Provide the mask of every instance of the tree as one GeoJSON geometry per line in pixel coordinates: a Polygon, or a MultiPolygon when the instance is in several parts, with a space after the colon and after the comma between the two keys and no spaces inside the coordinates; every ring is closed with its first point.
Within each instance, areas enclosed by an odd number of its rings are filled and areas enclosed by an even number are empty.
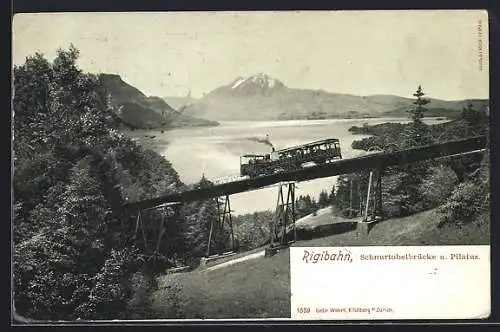
{"type": "Polygon", "coordinates": [[[318,206],[321,208],[327,207],[329,204],[329,196],[327,192],[328,191],[322,190],[320,193],[318,200],[318,206]]]}
{"type": "Polygon", "coordinates": [[[350,175],[340,175],[337,179],[337,189],[335,199],[335,204],[344,215],[347,216],[351,213],[349,210],[351,206],[351,184],[352,184],[350,175]]]}
{"type": "Polygon", "coordinates": [[[270,211],[262,211],[249,214],[235,216],[233,220],[235,235],[235,240],[237,240],[239,250],[244,251],[253,249],[263,245],[269,241],[272,229],[274,217],[274,213],[270,211]]]}
{"type": "Polygon", "coordinates": [[[75,311],[79,318],[94,319],[106,319],[120,314],[125,310],[130,291],[127,284],[125,283],[126,277],[133,268],[132,250],[128,249],[117,250],[113,249],[100,270],[93,279],[94,284],[89,294],[89,300],[78,307],[75,311]]]}
{"type": "MultiPolygon", "coordinates": [[[[406,164],[401,170],[403,175],[400,179],[401,181],[398,191],[401,200],[400,209],[402,215],[410,214],[421,209],[421,192],[419,188],[423,178],[430,163],[426,162],[406,164]]],[[[425,106],[431,101],[423,98],[424,93],[420,84],[413,95],[417,98],[413,103],[417,106],[409,111],[411,119],[414,121],[407,125],[403,132],[403,148],[410,148],[429,144],[432,140],[430,137],[430,131],[428,126],[421,121],[426,111],[425,106]]]]}
{"type": "Polygon", "coordinates": [[[484,154],[479,168],[469,173],[467,178],[456,186],[444,205],[440,207],[441,216],[440,225],[450,224],[460,226],[469,223],[473,223],[480,224],[486,220],[489,222],[491,207],[491,199],[490,194],[491,190],[490,177],[490,153],[488,148],[484,154]]]}
{"type": "Polygon", "coordinates": [[[416,92],[412,95],[418,98],[413,103],[417,106],[416,107],[410,110],[410,116],[412,119],[414,123],[422,123],[422,118],[423,118],[426,111],[425,105],[426,105],[431,101],[427,99],[422,98],[425,94],[422,89],[421,85],[419,85],[416,92]]]}
{"type": "Polygon", "coordinates": [[[480,135],[484,134],[488,124],[488,115],[484,109],[484,111],[480,111],[474,108],[472,102],[468,102],[467,106],[462,111],[461,115],[462,119],[465,123],[466,128],[465,133],[461,132],[462,136],[463,134],[467,137],[474,135],[480,135]]]}
{"type": "MultiPolygon", "coordinates": [[[[77,66],[78,50],[72,46],[67,50],[59,49],[52,64],[39,53],[27,58],[24,64],[14,67],[14,214],[14,301],[19,314],[36,319],[72,319],[83,317],[119,318],[131,293],[128,280],[137,269],[146,269],[148,263],[138,264],[143,253],[137,250],[134,240],[136,216],[123,214],[122,206],[126,198],[140,199],[171,192],[184,186],[168,161],[153,152],[148,152],[117,131],[117,125],[103,87],[95,75],[83,73],[77,66]]],[[[186,215],[173,217],[166,227],[166,244],[160,248],[160,253],[171,259],[184,250],[180,245],[185,236],[186,215]]],[[[163,215],[157,211],[151,216],[154,225],[163,215]]],[[[151,236],[157,240],[158,235],[153,228],[151,236]]]]}
{"type": "Polygon", "coordinates": [[[329,195],[328,197],[328,201],[330,205],[335,205],[336,203],[336,196],[335,185],[333,185],[329,195]]]}
{"type": "MultiPolygon", "coordinates": [[[[212,227],[212,235],[210,245],[210,253],[224,250],[228,247],[230,240],[227,221],[224,226],[224,230],[220,229],[217,202],[213,199],[200,202],[194,202],[185,206],[185,214],[187,214],[187,229],[185,241],[188,252],[194,257],[200,257],[206,255],[208,244],[210,230],[212,227]]],[[[206,188],[212,186],[212,183],[203,176],[200,180],[194,187],[197,188],[206,188]]],[[[224,202],[219,202],[221,213],[224,207],[224,202]]]]}
{"type": "Polygon", "coordinates": [[[420,187],[421,195],[426,207],[434,207],[444,203],[445,199],[449,197],[458,181],[458,178],[454,171],[449,167],[440,165],[436,167],[432,167],[428,170],[428,174],[424,178],[420,187]]]}
{"type": "Polygon", "coordinates": [[[415,107],[409,110],[410,116],[413,122],[411,124],[407,125],[403,133],[403,135],[405,138],[403,147],[408,148],[425,145],[431,141],[429,137],[429,130],[427,125],[422,122],[422,120],[427,110],[425,106],[431,101],[423,98],[425,94],[422,89],[421,85],[419,85],[416,92],[412,95],[416,97],[416,99],[414,102],[415,107]]]}
{"type": "Polygon", "coordinates": [[[314,199],[312,199],[310,195],[306,195],[304,196],[300,195],[297,199],[295,204],[296,210],[296,217],[299,218],[303,217],[312,213],[318,209],[318,205],[314,199]]]}
{"type": "Polygon", "coordinates": [[[466,107],[462,110],[462,114],[461,115],[464,120],[470,125],[473,126],[476,124],[477,124],[478,117],[478,113],[474,108],[471,102],[469,102],[466,107]]]}

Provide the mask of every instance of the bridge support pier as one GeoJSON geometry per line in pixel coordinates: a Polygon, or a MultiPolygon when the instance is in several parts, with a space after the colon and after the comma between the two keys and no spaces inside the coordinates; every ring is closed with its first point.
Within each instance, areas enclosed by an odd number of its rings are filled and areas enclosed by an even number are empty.
{"type": "Polygon", "coordinates": [[[370,171],[369,178],[368,188],[367,192],[365,208],[363,216],[362,221],[358,223],[358,232],[362,234],[368,234],[368,233],[373,225],[382,218],[382,178],[383,170],[379,169],[376,171],[370,171]],[[371,201],[373,201],[373,207],[372,212],[370,217],[368,216],[371,201]],[[372,195],[372,190],[373,186],[375,191],[372,195]],[[374,175],[376,178],[374,181],[374,175]]]}
{"type": "Polygon", "coordinates": [[[142,212],[143,211],[139,210],[137,215],[135,231],[134,236],[134,241],[137,242],[138,242],[138,233],[140,228],[142,235],[142,237],[143,245],[146,251],[147,249],[147,240],[144,228],[144,222],[142,216],[142,212]]]}
{"type": "Polygon", "coordinates": [[[211,253],[211,249],[212,239],[216,240],[218,236],[224,236],[224,225],[227,221],[230,231],[230,247],[231,251],[234,251],[234,233],[231,212],[230,202],[229,195],[226,195],[224,198],[218,197],[215,198],[217,210],[217,221],[212,220],[210,228],[208,243],[207,248],[206,256],[209,257],[211,253]]]}
{"type": "Polygon", "coordinates": [[[369,175],[369,180],[367,194],[365,208],[363,219],[364,224],[368,219],[368,213],[370,202],[371,191],[372,187],[373,171],[371,171],[369,175]]]}
{"type": "Polygon", "coordinates": [[[178,213],[178,204],[171,204],[167,205],[159,206],[138,211],[135,228],[134,239],[137,243],[142,243],[143,250],[147,253],[157,253],[161,251],[161,246],[163,237],[166,230],[166,223],[168,219],[178,213]],[[144,213],[152,210],[160,211],[160,222],[151,222],[151,219],[144,213]]]}
{"type": "Polygon", "coordinates": [[[377,172],[376,174],[377,180],[376,179],[375,194],[375,202],[374,215],[374,219],[381,218],[383,213],[382,208],[382,178],[384,171],[381,167],[377,172]]]}
{"type": "Polygon", "coordinates": [[[266,252],[266,256],[270,256],[274,253],[276,248],[287,246],[287,245],[296,241],[295,212],[295,183],[279,184],[278,196],[272,230],[270,248],[266,252]],[[286,201],[285,198],[284,191],[286,191],[286,201]]]}

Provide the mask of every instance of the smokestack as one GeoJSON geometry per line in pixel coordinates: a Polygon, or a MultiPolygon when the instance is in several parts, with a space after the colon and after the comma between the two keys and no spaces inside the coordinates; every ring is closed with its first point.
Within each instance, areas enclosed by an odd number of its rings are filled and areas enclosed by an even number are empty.
{"type": "Polygon", "coordinates": [[[266,144],[270,145],[273,153],[275,151],[275,147],[274,146],[271,142],[270,139],[269,134],[266,134],[266,144]]]}
{"type": "Polygon", "coordinates": [[[248,139],[256,142],[265,144],[271,147],[271,148],[274,153],[275,149],[274,145],[270,142],[269,135],[267,133],[265,138],[255,137],[249,137],[248,139]]]}

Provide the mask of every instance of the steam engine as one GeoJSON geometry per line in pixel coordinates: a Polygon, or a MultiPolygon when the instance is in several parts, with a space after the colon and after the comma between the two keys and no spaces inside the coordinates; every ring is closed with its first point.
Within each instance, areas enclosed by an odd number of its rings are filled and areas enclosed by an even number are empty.
{"type": "Polygon", "coordinates": [[[305,167],[305,164],[312,163],[319,165],[334,161],[342,158],[339,140],[334,138],[314,142],[289,148],[273,151],[269,154],[260,155],[252,154],[245,155],[240,157],[240,175],[243,176],[255,177],[296,170],[305,167]]]}

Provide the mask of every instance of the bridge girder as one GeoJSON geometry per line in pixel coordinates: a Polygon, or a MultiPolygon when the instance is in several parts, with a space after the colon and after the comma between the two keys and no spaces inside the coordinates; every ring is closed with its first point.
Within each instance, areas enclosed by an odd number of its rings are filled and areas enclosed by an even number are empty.
{"type": "Polygon", "coordinates": [[[180,203],[208,199],[248,191],[260,189],[281,182],[297,182],[357,172],[369,169],[385,168],[390,166],[401,165],[463,153],[477,153],[483,151],[486,147],[486,135],[457,141],[437,144],[400,151],[375,153],[359,157],[339,160],[333,163],[307,168],[285,173],[281,173],[255,178],[236,181],[199,189],[170,194],[165,196],[133,203],[129,203],[124,206],[126,209],[139,210],[167,203],[180,203]]]}

